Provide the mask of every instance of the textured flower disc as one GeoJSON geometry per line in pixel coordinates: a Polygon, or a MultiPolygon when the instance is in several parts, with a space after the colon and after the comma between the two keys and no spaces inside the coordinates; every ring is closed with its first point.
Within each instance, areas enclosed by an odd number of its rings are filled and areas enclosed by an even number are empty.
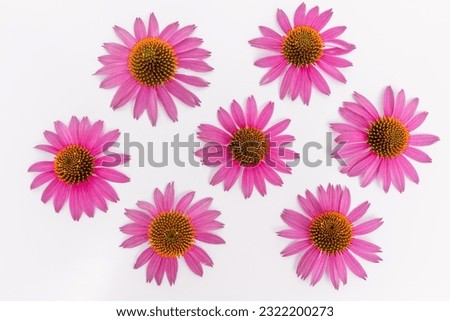
{"type": "Polygon", "coordinates": [[[373,122],[368,130],[368,143],[370,146],[371,150],[379,156],[385,158],[394,158],[403,153],[408,146],[409,138],[409,132],[403,124],[397,119],[393,117],[382,117],[376,121],[373,122]]]}
{"type": "Polygon", "coordinates": [[[92,174],[94,166],[94,158],[87,149],[79,145],[72,144],[60,150],[54,158],[54,170],[58,178],[62,181],[68,184],[76,184],[87,180],[92,174]]]}
{"type": "Polygon", "coordinates": [[[163,257],[174,258],[179,257],[185,254],[195,242],[195,231],[192,224],[189,219],[184,213],[176,211],[170,211],[168,212],[164,212],[160,214],[150,223],[148,235],[150,245],[156,253],[163,257]]]}
{"type": "Polygon", "coordinates": [[[128,60],[128,66],[131,73],[136,80],[143,85],[154,87],[161,85],[172,79],[176,72],[178,63],[174,48],[168,43],[163,40],[156,38],[145,38],[135,44],[131,50],[128,60]]]}
{"type": "Polygon", "coordinates": [[[323,53],[323,48],[324,46],[323,41],[319,33],[314,28],[307,26],[298,26],[289,31],[285,37],[282,44],[282,53],[288,62],[297,67],[305,67],[318,61],[321,57],[323,53]]]}
{"type": "Polygon", "coordinates": [[[230,149],[231,147],[232,157],[244,167],[252,167],[257,165],[263,160],[267,153],[269,149],[269,144],[268,140],[265,135],[261,130],[254,128],[241,128],[234,134],[229,145],[230,149]]]}
{"type": "Polygon", "coordinates": [[[346,216],[340,213],[331,211],[321,214],[313,219],[309,231],[311,240],[314,245],[323,252],[331,254],[338,253],[346,249],[350,244],[352,236],[352,224],[346,217],[346,216]]]}

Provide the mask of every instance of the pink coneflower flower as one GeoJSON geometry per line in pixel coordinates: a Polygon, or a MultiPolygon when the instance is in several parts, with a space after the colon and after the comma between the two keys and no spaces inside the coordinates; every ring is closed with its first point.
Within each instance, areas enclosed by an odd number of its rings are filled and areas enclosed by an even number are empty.
{"type": "Polygon", "coordinates": [[[41,172],[31,183],[31,190],[49,182],[43,193],[41,200],[45,203],[52,199],[55,211],[59,212],[68,200],[71,214],[74,220],[78,221],[83,213],[92,218],[96,208],[104,212],[108,209],[106,200],[116,203],[119,199],[115,191],[107,181],[122,183],[128,182],[129,178],[123,174],[111,168],[129,161],[128,155],[112,154],[105,154],[106,149],[119,138],[120,132],[116,130],[103,133],[103,121],[98,121],[92,124],[86,116],[80,120],[73,115],[68,126],[59,121],[55,122],[55,132],[45,130],[44,135],[50,145],[38,145],[34,148],[53,154],[53,160],[34,163],[27,171],[32,172],[41,172]]]}
{"type": "Polygon", "coordinates": [[[198,47],[203,43],[202,39],[190,36],[196,28],[195,24],[180,28],[178,22],[170,24],[160,31],[156,17],[152,12],[149,21],[148,28],[146,28],[141,18],[136,19],[134,25],[134,35],[116,25],[113,29],[124,44],[108,43],[103,44],[109,55],[99,56],[99,60],[104,66],[95,73],[99,75],[106,75],[105,79],[101,82],[100,87],[105,89],[119,87],[111,103],[112,109],[117,109],[135,98],[133,115],[137,120],[146,110],[153,126],[156,125],[158,114],[157,102],[160,102],[172,121],[177,121],[177,109],[172,96],[189,106],[193,107],[201,105],[199,98],[187,89],[182,83],[197,87],[206,87],[209,83],[198,77],[181,73],[179,69],[185,69],[197,72],[206,72],[214,69],[202,60],[210,56],[210,52],[198,47]]]}
{"type": "Polygon", "coordinates": [[[292,210],[285,209],[281,216],[284,222],[288,225],[289,229],[278,232],[279,236],[295,240],[281,252],[282,256],[288,256],[303,252],[296,271],[298,276],[304,280],[311,275],[311,285],[318,284],[326,270],[334,287],[338,290],[341,280],[345,286],[347,282],[347,268],[357,276],[365,280],[367,275],[360,263],[355,259],[354,254],[371,262],[377,263],[382,260],[376,253],[381,252],[381,248],[358,237],[367,234],[375,230],[383,223],[382,219],[378,218],[354,225],[366,212],[370,204],[366,201],[349,212],[350,206],[350,193],[348,189],[337,186],[328,185],[326,190],[322,186],[318,186],[318,199],[307,189],[305,197],[298,196],[299,203],[305,215],[292,210]]]}
{"type": "Polygon", "coordinates": [[[431,162],[431,158],[425,153],[413,146],[423,146],[430,145],[439,140],[438,136],[427,134],[412,134],[425,120],[428,113],[422,112],[415,115],[419,100],[415,98],[406,104],[404,90],[399,91],[395,100],[393,90],[388,86],[384,93],[383,115],[380,115],[370,101],[363,96],[355,92],[354,96],[355,102],[345,102],[339,112],[349,123],[341,123],[331,124],[331,128],[340,134],[336,138],[336,142],[344,142],[345,144],[334,157],[344,159],[346,166],[341,167],[341,172],[351,176],[362,176],[361,186],[365,187],[378,177],[382,180],[384,192],[388,192],[391,182],[398,191],[403,192],[405,188],[405,176],[415,183],[419,183],[419,176],[414,168],[405,156],[417,161],[425,163],[431,162]]]}
{"type": "Polygon", "coordinates": [[[249,41],[252,46],[272,51],[276,53],[257,60],[254,65],[264,68],[270,68],[261,80],[260,85],[270,83],[284,74],[280,89],[280,98],[283,99],[289,92],[293,101],[300,95],[303,102],[308,106],[310,99],[313,84],[322,94],[330,95],[330,89],[319,69],[341,82],[346,82],[344,75],[337,69],[352,66],[352,63],[340,57],[352,51],[355,46],[337,38],[345,31],[346,27],[342,26],[335,27],[322,31],[332,16],[332,9],[320,13],[317,6],[308,11],[303,2],[295,12],[292,26],[284,10],[278,9],[277,20],[283,32],[283,36],[268,27],[260,26],[259,28],[263,36],[249,41]]]}
{"type": "Polygon", "coordinates": [[[207,253],[198,245],[197,241],[214,244],[221,244],[226,243],[222,238],[210,232],[222,228],[223,224],[215,220],[220,215],[219,211],[209,209],[213,198],[205,198],[191,204],[196,192],[190,192],[184,195],[175,203],[174,183],[169,183],[166,188],[164,194],[157,188],[154,192],[154,205],[144,201],[137,202],[138,210],[126,210],[125,215],[134,222],[121,227],[122,232],[131,236],[120,245],[125,248],[132,248],[146,243],[146,248],[139,256],[134,266],[135,270],[147,264],[146,280],[150,283],[154,278],[159,286],[165,273],[170,285],[174,284],[177,276],[179,258],[183,257],[186,263],[193,273],[202,276],[203,272],[202,264],[213,267],[213,262],[207,253]]]}
{"type": "Polygon", "coordinates": [[[229,190],[235,183],[242,173],[242,187],[245,198],[251,197],[254,185],[259,193],[264,196],[266,192],[265,180],[274,185],[280,186],[284,183],[276,171],[291,174],[291,169],[285,162],[300,157],[296,153],[285,147],[296,139],[290,135],[281,135],[288,126],[291,120],[286,119],[268,127],[275,105],[271,101],[258,113],[256,102],[252,95],[247,101],[245,112],[235,100],[231,105],[231,115],[221,107],[218,111],[218,119],[224,130],[212,125],[202,123],[199,127],[198,138],[207,143],[204,147],[197,151],[196,155],[202,158],[202,162],[208,166],[219,166],[220,168],[211,179],[211,184],[215,185],[223,181],[225,191],[229,190]]]}

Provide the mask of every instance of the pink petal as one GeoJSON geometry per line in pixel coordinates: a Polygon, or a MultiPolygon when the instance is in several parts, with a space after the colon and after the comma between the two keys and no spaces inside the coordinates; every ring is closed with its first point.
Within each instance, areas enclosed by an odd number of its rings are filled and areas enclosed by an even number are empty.
{"type": "Polygon", "coordinates": [[[409,144],[415,146],[426,146],[431,145],[438,141],[439,141],[439,137],[434,135],[428,134],[412,134],[414,135],[410,135],[410,137],[409,144]]]}
{"type": "Polygon", "coordinates": [[[424,163],[430,163],[433,161],[432,160],[427,154],[420,150],[410,146],[405,150],[404,155],[408,156],[408,157],[413,159],[419,162],[424,163]]]}
{"type": "MultiPolygon", "coordinates": [[[[149,225],[151,221],[151,217],[143,212],[138,210],[125,209],[125,215],[130,219],[135,222],[141,224],[139,225],[144,225],[148,226],[149,225]]],[[[143,209],[147,211],[146,207],[142,208],[143,203],[142,202],[138,202],[138,206],[143,209]]],[[[155,212],[152,208],[152,212],[149,212],[154,216],[155,212]]]]}
{"type": "Polygon", "coordinates": [[[277,19],[278,23],[283,31],[286,33],[288,33],[292,28],[292,27],[286,14],[283,10],[279,9],[277,11],[277,19]]]}
{"type": "Polygon", "coordinates": [[[178,259],[176,258],[166,259],[166,272],[167,278],[169,282],[169,285],[171,285],[175,284],[178,268],[178,259]]]}
{"type": "Polygon", "coordinates": [[[270,28],[263,26],[259,26],[259,29],[262,35],[265,37],[273,38],[281,42],[283,40],[282,36],[275,31],[270,28]]]}
{"type": "Polygon", "coordinates": [[[356,92],[354,92],[353,96],[358,103],[365,108],[365,109],[369,114],[372,118],[372,120],[376,120],[379,118],[379,114],[375,107],[367,98],[360,94],[356,92]]]}
{"type": "Polygon", "coordinates": [[[282,82],[280,88],[280,93],[279,95],[280,99],[284,99],[285,97],[288,93],[292,86],[293,81],[293,77],[296,68],[292,65],[290,66],[289,66],[282,80],[282,82]]]}
{"type": "Polygon", "coordinates": [[[332,9],[330,9],[328,10],[317,16],[317,17],[311,25],[312,27],[318,31],[321,31],[329,21],[331,19],[332,15],[333,14],[332,9]]]}
{"type": "Polygon", "coordinates": [[[309,104],[312,90],[312,83],[308,69],[304,68],[299,68],[300,70],[300,79],[302,86],[300,91],[300,95],[302,100],[304,104],[308,105],[309,104]]]}
{"type": "Polygon", "coordinates": [[[404,191],[405,187],[405,179],[402,167],[399,167],[396,158],[389,163],[391,164],[390,169],[392,180],[394,186],[398,191],[402,193],[404,191]]]}
{"type": "Polygon", "coordinates": [[[81,203],[79,199],[79,187],[75,185],[72,185],[70,189],[69,196],[69,207],[71,214],[72,218],[76,221],[78,221],[81,217],[83,210],[81,206],[81,203]]]}
{"type": "Polygon", "coordinates": [[[249,198],[251,195],[253,190],[254,182],[253,172],[251,168],[249,168],[245,167],[243,171],[242,181],[242,185],[243,193],[245,198],[249,198]]]}
{"type": "Polygon", "coordinates": [[[329,64],[324,62],[323,59],[317,62],[318,67],[320,68],[326,73],[335,79],[341,82],[346,83],[347,80],[346,79],[344,75],[335,67],[329,64]]]}
{"type": "Polygon", "coordinates": [[[295,241],[289,244],[281,253],[282,256],[284,257],[293,255],[299,253],[308,248],[311,247],[311,242],[308,238],[307,240],[297,241],[295,241]]]}
{"type": "Polygon", "coordinates": [[[286,120],[283,120],[270,127],[270,128],[265,131],[266,135],[273,136],[271,137],[276,136],[281,133],[289,126],[290,122],[290,120],[288,119],[284,119],[286,120]]]}
{"type": "Polygon", "coordinates": [[[149,232],[148,226],[135,223],[130,223],[120,227],[120,231],[125,234],[134,235],[148,235],[148,230],[149,232]]]}
{"type": "Polygon", "coordinates": [[[259,167],[261,171],[264,175],[264,177],[267,181],[273,185],[278,186],[282,186],[283,182],[280,176],[270,167],[264,163],[260,163],[259,167]]]}
{"type": "Polygon", "coordinates": [[[367,234],[375,230],[383,224],[383,222],[381,218],[376,218],[360,224],[353,227],[353,234],[356,235],[362,235],[367,234]]]}
{"type": "Polygon", "coordinates": [[[353,223],[360,219],[367,211],[370,205],[370,203],[366,201],[356,207],[349,213],[347,217],[350,222],[353,223]]]}
{"type": "Polygon", "coordinates": [[[180,58],[184,58],[205,59],[211,56],[211,52],[201,48],[195,48],[178,54],[179,59],[180,58]]]}
{"type": "Polygon", "coordinates": [[[217,113],[218,119],[220,123],[229,133],[233,134],[235,133],[237,129],[235,124],[232,118],[226,110],[221,107],[220,107],[217,113]]]}
{"type": "Polygon", "coordinates": [[[177,21],[166,26],[161,32],[159,36],[159,38],[160,38],[167,41],[168,39],[169,38],[177,31],[179,24],[177,21]]]}
{"type": "Polygon", "coordinates": [[[375,178],[377,176],[379,167],[380,166],[380,162],[379,158],[376,158],[369,167],[368,167],[363,176],[363,178],[361,182],[361,186],[364,187],[368,186],[375,178]]]}
{"type": "Polygon", "coordinates": [[[330,276],[330,278],[334,288],[337,290],[339,289],[339,280],[337,270],[336,268],[335,255],[331,255],[328,259],[328,272],[330,276]]]}
{"type": "Polygon", "coordinates": [[[321,279],[324,273],[326,268],[328,265],[328,258],[329,256],[323,253],[319,256],[319,257],[316,263],[315,269],[313,270],[311,280],[311,285],[313,286],[318,283],[321,279]]]}
{"type": "Polygon", "coordinates": [[[342,256],[348,268],[357,276],[365,280],[367,278],[367,274],[366,273],[360,264],[348,251],[344,251],[343,253],[342,251],[342,256]]]}
{"type": "Polygon", "coordinates": [[[397,95],[397,97],[395,101],[393,115],[395,118],[399,118],[402,114],[405,107],[405,94],[403,88],[397,95]]]}
{"type": "Polygon", "coordinates": [[[199,241],[212,244],[224,244],[225,242],[222,238],[214,234],[205,232],[201,232],[196,234],[196,239],[199,241]]]}
{"type": "Polygon", "coordinates": [[[124,43],[128,48],[132,48],[136,42],[136,39],[126,30],[118,26],[114,26],[114,30],[117,35],[124,43]]]}
{"type": "Polygon", "coordinates": [[[389,117],[392,116],[394,109],[394,94],[392,89],[391,86],[389,86],[385,89],[384,96],[384,100],[383,104],[384,108],[384,114],[389,117]]]}
{"type": "Polygon", "coordinates": [[[52,146],[57,148],[58,150],[63,148],[64,146],[64,145],[60,140],[58,136],[54,133],[50,131],[45,131],[44,134],[44,136],[47,140],[52,146]]]}
{"type": "Polygon", "coordinates": [[[306,8],[306,7],[305,3],[302,3],[296,10],[294,16],[294,26],[300,26],[305,24],[306,8]]]}
{"type": "Polygon", "coordinates": [[[269,56],[261,58],[255,61],[254,65],[263,68],[271,68],[276,66],[285,61],[282,55],[276,55],[274,56],[269,56]]]}
{"type": "Polygon", "coordinates": [[[269,83],[275,80],[276,79],[283,73],[287,66],[287,64],[284,60],[280,60],[282,61],[277,65],[271,68],[263,77],[260,82],[260,85],[264,85],[269,83]]]}
{"type": "Polygon", "coordinates": [[[177,202],[177,203],[175,207],[176,210],[183,212],[185,212],[187,207],[190,205],[192,200],[195,195],[195,192],[190,192],[186,194],[177,202]]]}
{"type": "Polygon", "coordinates": [[[296,271],[298,276],[300,276],[303,280],[307,278],[311,273],[315,265],[320,254],[320,253],[315,247],[311,247],[303,256],[300,261],[297,267],[296,271]]]}
{"type": "Polygon", "coordinates": [[[155,37],[159,36],[159,29],[158,22],[154,14],[152,12],[149,19],[148,32],[148,36],[151,37],[155,37]]]}
{"type": "Polygon", "coordinates": [[[53,204],[55,210],[58,214],[66,202],[69,196],[69,193],[70,189],[61,182],[60,182],[53,199],[53,204]]]}
{"type": "Polygon", "coordinates": [[[360,257],[370,262],[377,263],[381,261],[382,259],[377,255],[373,253],[369,253],[361,250],[351,245],[349,248],[351,251],[360,257]]]}
{"type": "Polygon", "coordinates": [[[198,261],[208,266],[213,266],[213,262],[212,260],[206,252],[200,247],[194,244],[191,248],[190,251],[191,254],[196,257],[198,261]]]}
{"type": "Polygon", "coordinates": [[[150,88],[149,90],[148,88],[148,95],[149,99],[147,109],[147,113],[152,125],[155,126],[157,121],[158,114],[157,101],[158,96],[156,91],[154,88],[150,88]]]}
{"type": "Polygon", "coordinates": [[[185,261],[188,266],[191,270],[192,272],[200,276],[204,275],[203,274],[203,269],[200,262],[199,261],[196,257],[189,252],[187,252],[184,256],[185,261]]]}
{"type": "Polygon", "coordinates": [[[143,113],[147,108],[149,101],[149,90],[145,87],[141,87],[137,93],[134,107],[133,112],[133,116],[135,119],[139,119],[143,113]]]}
{"type": "Polygon", "coordinates": [[[147,37],[147,32],[144,24],[141,18],[136,18],[134,25],[134,30],[135,36],[137,41],[140,41],[142,39],[147,37]]]}
{"type": "Polygon", "coordinates": [[[334,39],[343,33],[346,29],[346,27],[344,26],[338,26],[325,30],[327,31],[322,32],[321,34],[322,40],[325,42],[334,39]]]}
{"type": "Polygon", "coordinates": [[[167,114],[173,122],[177,121],[177,109],[175,104],[173,100],[170,95],[164,87],[160,86],[159,85],[156,89],[157,94],[158,98],[162,104],[167,114]]]}
{"type": "Polygon", "coordinates": [[[305,20],[305,25],[310,26],[312,26],[314,21],[317,17],[319,12],[319,10],[318,6],[316,6],[311,9],[310,9],[306,15],[305,20]]]}
{"type": "Polygon", "coordinates": [[[121,107],[130,101],[134,96],[140,87],[139,86],[134,79],[130,78],[126,81],[126,82],[122,83],[113,98],[111,103],[111,107],[114,109],[121,107]]]}
{"type": "Polygon", "coordinates": [[[155,204],[155,206],[157,210],[157,212],[161,212],[169,209],[165,208],[164,201],[164,197],[162,192],[157,188],[154,191],[153,196],[155,204]]]}
{"type": "Polygon", "coordinates": [[[212,70],[213,70],[213,68],[203,61],[194,59],[179,59],[178,63],[178,67],[198,72],[208,72],[212,70]]]}
{"type": "Polygon", "coordinates": [[[150,259],[148,265],[147,264],[146,276],[146,280],[147,282],[151,282],[154,278],[156,274],[157,270],[158,271],[163,260],[163,258],[158,255],[153,255],[150,259]]]}
{"type": "Polygon", "coordinates": [[[164,195],[164,205],[166,209],[172,209],[174,204],[174,184],[173,182],[168,184],[167,184],[164,195]]]}
{"type": "Polygon", "coordinates": [[[126,248],[133,248],[145,243],[148,242],[148,236],[146,235],[134,235],[123,242],[120,246],[126,248]]]}
{"type": "Polygon", "coordinates": [[[243,110],[242,109],[240,105],[234,100],[233,101],[230,108],[231,110],[231,114],[234,120],[238,127],[242,128],[246,126],[246,121],[243,110]]]}
{"type": "Polygon", "coordinates": [[[260,195],[265,196],[267,193],[266,186],[263,175],[258,166],[253,168],[253,173],[254,183],[257,190],[260,194],[260,195]]]}
{"type": "Polygon", "coordinates": [[[48,172],[53,171],[54,166],[54,162],[52,161],[43,161],[35,163],[29,167],[28,172],[48,172]]]}
{"type": "Polygon", "coordinates": [[[282,213],[281,217],[283,221],[291,227],[295,229],[302,230],[308,230],[311,224],[311,220],[299,213],[291,210],[285,209],[282,213]]]}
{"type": "Polygon", "coordinates": [[[414,98],[406,105],[400,117],[399,118],[403,123],[407,123],[413,116],[417,108],[419,103],[419,99],[418,98],[414,98]]]}
{"type": "Polygon", "coordinates": [[[258,114],[257,109],[257,105],[254,96],[250,96],[247,100],[246,105],[246,122],[248,127],[252,127],[255,126],[256,121],[258,114]]]}
{"type": "Polygon", "coordinates": [[[109,76],[104,79],[100,84],[100,88],[109,89],[119,86],[120,86],[125,83],[129,82],[131,83],[133,79],[129,71],[122,71],[124,72],[117,73],[109,76]]]}
{"type": "Polygon", "coordinates": [[[185,104],[192,107],[199,106],[200,106],[200,99],[194,94],[181,85],[180,83],[175,80],[171,80],[173,81],[168,82],[165,86],[169,92],[171,94],[176,97],[185,104]]]}
{"type": "Polygon", "coordinates": [[[206,87],[210,84],[199,77],[187,75],[177,73],[174,77],[176,79],[193,86],[200,87],[206,87]]]}
{"type": "Polygon", "coordinates": [[[416,170],[415,169],[407,159],[402,155],[401,155],[397,157],[397,159],[399,166],[401,166],[405,175],[412,181],[417,184],[419,183],[419,177],[416,170]]]}
{"type": "Polygon", "coordinates": [[[200,200],[195,203],[186,210],[186,214],[190,216],[193,219],[205,211],[209,208],[213,200],[213,198],[209,197],[200,200]]]}
{"type": "Polygon", "coordinates": [[[166,258],[162,258],[161,262],[155,275],[155,280],[158,286],[159,285],[162,283],[162,282],[164,275],[166,271],[166,263],[171,259],[166,258]]]}
{"type": "Polygon", "coordinates": [[[296,230],[290,229],[286,230],[284,230],[277,232],[277,234],[278,236],[290,239],[309,239],[309,231],[304,229],[300,230],[294,229],[296,230]]]}
{"type": "Polygon", "coordinates": [[[410,132],[413,131],[419,127],[425,120],[428,114],[428,112],[421,112],[415,116],[408,122],[405,124],[407,128],[410,132]]]}
{"type": "Polygon", "coordinates": [[[274,109],[274,104],[273,102],[269,102],[263,109],[257,118],[256,123],[255,121],[255,126],[262,129],[266,127],[266,126],[269,122],[272,116],[274,109]]]}
{"type": "Polygon", "coordinates": [[[49,145],[36,145],[34,148],[47,152],[53,154],[57,154],[59,150],[53,146],[49,145]]]}
{"type": "Polygon", "coordinates": [[[196,28],[196,26],[194,25],[189,25],[182,28],[177,31],[171,36],[166,40],[173,46],[175,45],[186,38],[193,33],[196,28]]]}
{"type": "Polygon", "coordinates": [[[134,269],[138,269],[139,268],[148,262],[149,262],[153,255],[155,255],[155,253],[152,248],[149,247],[140,254],[136,261],[135,266],[134,264],[134,269]]]}
{"type": "Polygon", "coordinates": [[[95,167],[93,173],[98,176],[107,180],[114,182],[122,183],[129,182],[130,180],[127,176],[123,174],[116,170],[108,168],[97,167],[96,169],[95,167]]]}
{"type": "Polygon", "coordinates": [[[177,54],[178,54],[189,51],[198,47],[203,43],[203,40],[199,38],[193,37],[183,40],[176,45],[175,44],[174,48],[177,54]]]}

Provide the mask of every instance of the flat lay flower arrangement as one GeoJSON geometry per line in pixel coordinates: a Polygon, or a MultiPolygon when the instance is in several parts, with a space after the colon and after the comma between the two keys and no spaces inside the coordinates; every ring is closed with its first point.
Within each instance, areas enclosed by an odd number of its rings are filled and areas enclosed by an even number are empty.
{"type": "MultiPolygon", "coordinates": [[[[210,184],[217,190],[241,189],[243,198],[253,203],[255,193],[270,199],[267,184],[283,189],[283,178],[293,174],[289,163],[303,156],[289,146],[302,131],[291,126],[291,119],[276,120],[277,110],[288,97],[304,108],[313,108],[312,91],[331,96],[333,80],[346,84],[345,70],[353,65],[347,55],[357,48],[345,38],[346,26],[335,26],[332,21],[333,12],[301,3],[293,13],[274,9],[274,19],[255,30],[255,37],[242,45],[254,47],[264,55],[253,62],[256,67],[267,69],[258,86],[279,84],[279,96],[268,102],[260,101],[249,92],[247,97],[238,97],[219,106],[202,106],[217,109],[217,119],[198,119],[196,135],[202,146],[194,151],[206,171],[211,170],[211,181],[199,181],[195,184],[210,184]]],[[[131,31],[116,25],[113,29],[116,37],[103,43],[105,54],[97,58],[101,66],[95,73],[102,89],[114,89],[110,107],[131,109],[132,117],[138,119],[147,113],[150,129],[157,124],[162,111],[173,122],[184,122],[178,116],[178,107],[201,107],[201,95],[208,95],[208,74],[214,70],[206,61],[213,53],[204,48],[201,34],[207,30],[191,25],[182,26],[177,22],[162,26],[154,13],[135,19],[131,31]]],[[[291,271],[286,265],[286,273],[291,272],[313,285],[326,278],[336,290],[347,283],[349,272],[362,279],[368,279],[363,265],[382,261],[382,249],[377,245],[376,230],[383,224],[382,213],[370,212],[370,194],[362,204],[354,204],[351,200],[352,191],[336,182],[323,186],[310,181],[310,189],[286,194],[286,199],[297,198],[298,209],[280,208],[278,213],[285,228],[266,236],[290,239],[279,257],[296,256],[296,268],[291,271]]],[[[388,86],[378,90],[383,93],[381,101],[354,91],[352,99],[334,107],[343,120],[339,122],[323,119],[335,134],[335,141],[344,146],[331,156],[344,162],[339,171],[359,181],[362,193],[369,184],[376,184],[387,193],[405,192],[407,179],[418,185],[419,175],[412,162],[430,163],[432,158],[421,149],[440,140],[436,135],[421,132],[420,128],[429,113],[419,108],[419,98],[409,98],[404,90],[388,86]]],[[[214,252],[208,253],[201,247],[203,243],[227,246],[220,234],[229,213],[223,213],[214,206],[213,198],[195,194],[196,186],[191,186],[192,191],[182,194],[176,192],[176,177],[170,177],[165,187],[152,186],[147,199],[136,200],[137,204],[122,204],[126,223],[119,229],[124,235],[123,243],[117,245],[136,253],[135,269],[144,268],[147,282],[175,285],[179,268],[186,268],[201,277],[205,267],[213,267],[214,252]]],[[[30,189],[42,189],[42,203],[52,200],[54,211],[58,214],[66,205],[74,221],[97,215],[97,209],[106,213],[109,204],[120,201],[113,185],[124,183],[132,194],[133,183],[119,168],[131,160],[126,154],[109,155],[104,148],[120,139],[120,131],[99,120],[92,120],[71,110],[66,119],[54,121],[54,127],[43,131],[44,141],[34,147],[42,152],[42,159],[31,164],[28,171],[35,173],[30,189]]],[[[301,109],[292,118],[301,116],[301,109]]]]}

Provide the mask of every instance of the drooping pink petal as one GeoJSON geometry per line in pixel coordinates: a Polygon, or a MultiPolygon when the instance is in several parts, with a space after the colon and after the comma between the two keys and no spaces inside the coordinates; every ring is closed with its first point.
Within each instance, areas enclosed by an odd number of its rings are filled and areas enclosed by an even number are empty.
{"type": "Polygon", "coordinates": [[[148,100],[147,113],[152,125],[152,126],[156,126],[157,119],[158,115],[157,100],[158,96],[156,91],[154,88],[150,88],[149,90],[148,88],[148,100]]]}
{"type": "Polygon", "coordinates": [[[208,266],[213,266],[213,262],[209,255],[200,247],[194,244],[191,248],[190,251],[191,254],[196,257],[198,261],[208,266]]]}
{"type": "Polygon", "coordinates": [[[316,263],[317,264],[314,269],[312,274],[311,281],[311,285],[313,286],[319,282],[324,274],[325,271],[328,265],[328,258],[329,256],[322,253],[319,257],[316,263]]]}
{"type": "Polygon", "coordinates": [[[178,268],[178,259],[176,258],[169,258],[171,259],[167,259],[165,263],[166,265],[166,272],[167,278],[169,282],[169,285],[171,285],[175,284],[178,268]]]}
{"type": "Polygon", "coordinates": [[[55,210],[58,214],[66,202],[69,196],[69,191],[70,191],[68,187],[63,184],[65,183],[59,182],[59,186],[56,187],[56,191],[53,200],[53,205],[55,210]]]}
{"type": "Polygon", "coordinates": [[[228,174],[225,178],[224,183],[224,190],[227,191],[235,184],[238,178],[241,171],[241,167],[236,163],[238,162],[233,161],[232,164],[232,166],[228,174]]]}
{"type": "Polygon", "coordinates": [[[402,155],[399,155],[397,159],[399,166],[401,166],[405,175],[412,181],[417,184],[419,183],[419,177],[417,172],[415,169],[407,159],[402,155]]]}
{"type": "Polygon", "coordinates": [[[140,88],[137,94],[133,111],[133,116],[135,119],[139,119],[143,113],[147,108],[149,100],[149,92],[147,88],[145,87],[141,87],[143,88],[140,88]]]}
{"type": "Polygon", "coordinates": [[[351,245],[350,245],[349,249],[355,254],[364,259],[370,262],[377,263],[381,261],[382,259],[377,255],[376,254],[363,251],[360,249],[351,245]]]}
{"type": "Polygon", "coordinates": [[[162,259],[158,268],[155,275],[155,280],[158,286],[159,285],[162,283],[162,282],[164,275],[166,271],[166,264],[169,259],[170,258],[162,258],[162,259]]]}
{"type": "Polygon", "coordinates": [[[284,99],[285,97],[291,89],[292,88],[293,78],[295,71],[295,67],[291,65],[292,66],[289,66],[282,80],[282,82],[280,88],[280,93],[279,95],[280,99],[284,99]]]}
{"type": "Polygon", "coordinates": [[[278,64],[270,69],[263,77],[260,82],[260,85],[264,85],[269,83],[273,81],[279,77],[285,70],[287,66],[287,63],[283,60],[281,60],[278,64]]]}
{"type": "Polygon", "coordinates": [[[213,244],[224,244],[225,242],[222,238],[217,235],[210,233],[205,232],[201,232],[196,234],[196,239],[202,242],[213,244]]]}
{"type": "Polygon", "coordinates": [[[254,182],[253,172],[251,168],[247,168],[247,167],[243,169],[242,182],[242,187],[243,193],[245,198],[249,198],[251,195],[253,190],[254,182]]]}
{"type": "Polygon", "coordinates": [[[322,59],[317,62],[318,67],[324,71],[326,73],[335,79],[343,83],[346,83],[347,81],[345,77],[336,67],[331,65],[327,63],[322,59]]]}
{"type": "Polygon", "coordinates": [[[261,171],[264,175],[264,177],[267,181],[273,185],[278,186],[282,186],[283,184],[283,182],[280,176],[270,167],[264,163],[261,163],[259,167],[261,171]]]}
{"type": "Polygon", "coordinates": [[[263,174],[260,170],[259,166],[253,168],[253,173],[254,183],[257,190],[262,196],[265,196],[267,193],[265,181],[263,175],[263,174]]]}
{"type": "Polygon", "coordinates": [[[114,109],[120,108],[130,101],[134,96],[140,87],[139,86],[133,78],[130,78],[123,83],[122,83],[113,98],[111,103],[111,107],[114,109]]]}
{"type": "Polygon", "coordinates": [[[150,259],[148,265],[147,264],[146,276],[146,280],[148,283],[152,281],[155,277],[156,273],[159,269],[160,266],[163,259],[163,258],[158,255],[153,255],[150,259]]]}

